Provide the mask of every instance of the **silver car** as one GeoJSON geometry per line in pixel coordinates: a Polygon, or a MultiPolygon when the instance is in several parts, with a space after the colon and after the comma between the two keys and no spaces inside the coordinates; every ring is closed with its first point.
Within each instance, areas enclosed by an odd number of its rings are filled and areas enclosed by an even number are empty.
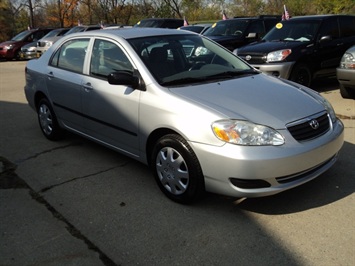
{"type": "Polygon", "coordinates": [[[48,33],[36,43],[36,56],[39,57],[45,52],[49,49],[50,45],[51,46],[58,40],[66,33],[71,29],[69,28],[59,28],[53,30],[48,33]]]}
{"type": "Polygon", "coordinates": [[[37,112],[40,127],[45,137],[53,141],[61,138],[65,130],[73,132],[102,144],[150,166],[160,188],[165,195],[176,202],[189,203],[199,198],[207,191],[237,197],[256,197],[272,195],[300,185],[320,175],[333,165],[343,144],[343,125],[336,116],[330,103],[316,92],[301,85],[262,74],[219,45],[200,35],[188,31],[147,28],[133,28],[79,33],[66,36],[59,40],[41,58],[27,62],[25,93],[30,106],[37,112]]]}
{"type": "Polygon", "coordinates": [[[336,73],[337,77],[340,87],[340,92],[342,97],[345,98],[351,98],[355,99],[355,45],[354,45],[346,51],[342,57],[340,64],[340,66],[336,69],[336,73]]]}

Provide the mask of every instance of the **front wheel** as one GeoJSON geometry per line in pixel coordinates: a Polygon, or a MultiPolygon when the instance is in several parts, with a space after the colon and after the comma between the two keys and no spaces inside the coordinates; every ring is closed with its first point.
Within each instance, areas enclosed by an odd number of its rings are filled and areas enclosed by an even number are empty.
{"type": "Polygon", "coordinates": [[[196,156],[189,145],[181,136],[174,134],[169,134],[159,139],[154,147],[151,158],[151,167],[158,185],[161,190],[167,197],[176,202],[186,204],[192,203],[203,195],[204,189],[204,179],[200,165],[196,156]]]}
{"type": "Polygon", "coordinates": [[[291,80],[295,82],[305,86],[310,87],[312,79],[311,71],[310,71],[309,67],[305,64],[297,64],[299,65],[295,65],[294,69],[293,69],[291,74],[290,79],[291,80]]]}
{"type": "Polygon", "coordinates": [[[41,130],[45,137],[50,140],[57,140],[63,137],[63,129],[61,129],[57,121],[57,119],[49,101],[45,98],[42,98],[39,102],[37,109],[38,119],[41,130]]]}

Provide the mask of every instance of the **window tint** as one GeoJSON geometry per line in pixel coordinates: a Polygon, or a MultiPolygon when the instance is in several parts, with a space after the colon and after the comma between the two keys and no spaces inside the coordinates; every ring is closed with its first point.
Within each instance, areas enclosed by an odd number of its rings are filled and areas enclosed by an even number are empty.
{"type": "Polygon", "coordinates": [[[326,36],[330,36],[335,39],[338,38],[339,38],[339,29],[337,19],[338,18],[334,17],[323,21],[323,22],[321,26],[320,33],[320,37],[326,36]]]}
{"type": "Polygon", "coordinates": [[[125,71],[133,71],[133,67],[128,59],[122,50],[115,44],[111,42],[105,40],[101,40],[97,39],[94,44],[93,51],[91,58],[90,69],[90,75],[98,77],[107,77],[110,73],[122,70],[125,71]]]}
{"type": "Polygon", "coordinates": [[[339,20],[340,28],[341,32],[341,36],[344,37],[348,37],[355,36],[355,17],[340,17],[339,20]]]}
{"type": "Polygon", "coordinates": [[[67,42],[62,45],[60,49],[56,52],[51,60],[50,65],[68,70],[80,73],[82,73],[86,51],[89,41],[89,39],[78,39],[72,40],[67,42]]]}
{"type": "Polygon", "coordinates": [[[258,33],[259,35],[259,36],[263,34],[265,32],[263,23],[260,19],[260,21],[252,21],[249,26],[247,31],[246,34],[251,33],[258,33]]]}

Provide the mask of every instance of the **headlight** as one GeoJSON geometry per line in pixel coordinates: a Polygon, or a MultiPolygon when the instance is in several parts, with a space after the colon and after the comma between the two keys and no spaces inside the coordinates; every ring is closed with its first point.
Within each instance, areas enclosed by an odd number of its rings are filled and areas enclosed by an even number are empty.
{"type": "Polygon", "coordinates": [[[52,42],[46,42],[45,46],[48,47],[50,47],[52,44],[52,42]]]}
{"type": "Polygon", "coordinates": [[[291,54],[292,50],[290,49],[286,49],[284,50],[280,50],[272,52],[270,52],[267,56],[267,62],[272,62],[281,61],[285,59],[291,54]]]}
{"type": "Polygon", "coordinates": [[[10,50],[13,49],[13,44],[8,45],[4,46],[4,47],[6,50],[10,50]]]}
{"type": "Polygon", "coordinates": [[[241,145],[253,146],[268,145],[280,145],[284,144],[284,139],[280,133],[273,129],[269,127],[252,123],[247,121],[233,120],[223,120],[221,121],[217,121],[212,124],[212,129],[217,138],[223,141],[234,144],[241,145]]]}
{"type": "Polygon", "coordinates": [[[353,55],[349,53],[345,53],[342,58],[340,64],[340,68],[349,69],[355,69],[355,59],[353,55]]]}
{"type": "Polygon", "coordinates": [[[331,119],[333,123],[337,120],[335,112],[332,106],[328,100],[321,96],[320,100],[323,105],[330,116],[331,119]]]}

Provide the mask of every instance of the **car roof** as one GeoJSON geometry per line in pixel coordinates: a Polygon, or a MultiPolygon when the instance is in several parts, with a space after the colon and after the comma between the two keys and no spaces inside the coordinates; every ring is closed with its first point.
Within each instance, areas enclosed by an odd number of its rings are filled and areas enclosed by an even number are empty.
{"type": "Polygon", "coordinates": [[[317,19],[321,20],[332,17],[355,17],[354,15],[336,14],[325,14],[321,15],[312,15],[300,16],[296,16],[291,18],[290,21],[295,20],[304,20],[317,19]]]}
{"type": "Polygon", "coordinates": [[[118,29],[113,29],[99,30],[82,32],[78,33],[74,33],[67,36],[73,36],[71,37],[80,36],[90,36],[115,37],[117,36],[126,39],[130,39],[142,37],[158,36],[171,35],[184,35],[189,34],[193,35],[194,33],[186,31],[181,31],[176,29],[158,28],[122,28],[118,29]]]}

